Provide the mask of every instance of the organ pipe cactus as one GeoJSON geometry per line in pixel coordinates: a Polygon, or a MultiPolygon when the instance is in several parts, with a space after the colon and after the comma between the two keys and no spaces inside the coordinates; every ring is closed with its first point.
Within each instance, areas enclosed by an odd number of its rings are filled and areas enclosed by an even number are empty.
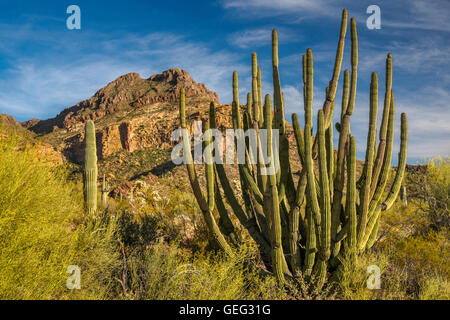
{"type": "MultiPolygon", "coordinates": [[[[261,70],[257,64],[256,53],[252,53],[252,93],[247,95],[247,105],[243,109],[239,103],[238,74],[233,72],[233,90],[232,121],[234,129],[255,129],[257,136],[256,146],[258,158],[256,165],[250,162],[251,147],[241,135],[235,134],[235,149],[243,140],[246,152],[245,163],[239,163],[240,182],[242,195],[238,197],[236,189],[232,187],[223,165],[208,163],[211,158],[210,150],[205,148],[206,166],[206,196],[202,191],[192,161],[186,164],[191,185],[209,229],[219,244],[229,255],[234,249],[227,243],[235,241],[228,235],[222,234],[215,221],[217,199],[225,200],[229,205],[228,211],[222,202],[219,212],[221,218],[232,212],[258,246],[266,268],[274,273],[281,284],[288,279],[300,277],[320,288],[332,274],[338,274],[349,260],[353,266],[359,254],[372,246],[376,238],[381,213],[391,207],[399,194],[406,164],[407,136],[407,124],[406,115],[402,113],[399,161],[390,190],[385,190],[390,176],[394,133],[395,106],[392,85],[392,55],[388,54],[386,62],[386,83],[382,117],[377,146],[378,78],[376,72],[371,75],[369,123],[365,162],[362,173],[357,180],[356,139],[351,134],[350,120],[355,107],[358,64],[358,40],[355,19],[351,18],[351,75],[348,69],[344,71],[341,113],[335,126],[338,134],[338,143],[336,153],[333,144],[333,118],[336,94],[340,75],[348,21],[347,12],[344,8],[332,77],[326,90],[325,100],[317,115],[317,128],[313,128],[313,114],[314,70],[312,49],[307,49],[301,60],[303,78],[304,130],[301,129],[299,118],[294,112],[292,116],[293,133],[302,170],[295,177],[292,172],[284,109],[284,101],[278,66],[278,35],[274,29],[272,35],[273,109],[271,97],[267,94],[263,104],[261,89],[261,70]],[[267,143],[266,148],[270,166],[278,163],[279,170],[266,175],[269,165],[262,160],[262,143],[267,143]],[[263,137],[261,129],[267,129],[267,135],[263,137]],[[278,130],[279,135],[274,135],[274,130],[278,130]]],[[[182,89],[180,105],[180,122],[182,128],[186,128],[184,93],[182,89]]],[[[214,104],[211,104],[208,127],[216,128],[214,104]]],[[[184,150],[191,150],[189,135],[183,132],[184,150]]],[[[205,132],[206,147],[213,141],[211,136],[205,132]]],[[[186,157],[192,160],[191,152],[187,152],[186,157]]]]}
{"type": "Polygon", "coordinates": [[[85,125],[85,144],[84,167],[84,195],[86,206],[87,212],[91,215],[95,214],[97,207],[97,176],[98,172],[97,165],[96,140],[95,129],[94,121],[88,120],[85,125]]]}

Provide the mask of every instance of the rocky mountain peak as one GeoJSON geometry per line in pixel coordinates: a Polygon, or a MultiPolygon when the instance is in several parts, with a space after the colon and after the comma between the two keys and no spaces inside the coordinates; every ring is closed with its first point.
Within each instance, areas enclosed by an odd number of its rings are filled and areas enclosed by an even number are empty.
{"type": "MultiPolygon", "coordinates": [[[[208,112],[210,101],[219,106],[218,95],[207,88],[204,84],[196,82],[187,71],[177,68],[173,68],[151,76],[147,79],[143,78],[137,73],[129,73],[119,77],[99,90],[89,99],[80,102],[75,105],[65,109],[54,118],[46,120],[32,119],[21,124],[25,127],[39,134],[40,139],[49,143],[64,154],[65,158],[78,163],[83,160],[84,123],[88,120],[95,120],[97,143],[97,154],[100,160],[123,150],[130,152],[140,149],[157,147],[161,149],[167,148],[172,145],[171,137],[173,130],[179,126],[178,107],[181,87],[185,89],[187,111],[192,117],[201,118],[208,112]]],[[[217,119],[219,126],[222,120],[218,110],[217,119]]]]}
{"type": "Polygon", "coordinates": [[[145,108],[162,103],[167,103],[174,104],[179,98],[180,89],[185,87],[186,97],[194,98],[199,101],[203,101],[219,103],[218,94],[208,89],[204,84],[195,82],[186,70],[173,68],[151,76],[147,79],[143,79],[138,73],[129,73],[119,77],[95,93],[92,97],[64,110],[54,118],[41,121],[32,120],[22,123],[25,127],[37,133],[44,134],[52,132],[59,129],[65,129],[70,131],[79,129],[77,128],[88,120],[97,120],[107,116],[116,114],[118,112],[123,112],[127,113],[140,108],[145,108]]]}
{"type": "Polygon", "coordinates": [[[151,76],[148,80],[153,81],[160,82],[164,82],[175,86],[180,83],[192,82],[195,83],[195,82],[191,77],[188,72],[182,69],[176,68],[171,68],[171,69],[164,71],[160,74],[156,74],[151,76]]]}

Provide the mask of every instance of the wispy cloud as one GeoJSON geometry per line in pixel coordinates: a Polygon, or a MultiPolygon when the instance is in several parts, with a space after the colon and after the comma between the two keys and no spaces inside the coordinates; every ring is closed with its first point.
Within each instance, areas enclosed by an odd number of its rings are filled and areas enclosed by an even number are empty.
{"type": "Polygon", "coordinates": [[[280,0],[276,1],[268,0],[250,0],[246,1],[234,0],[221,0],[222,4],[225,9],[241,10],[241,14],[249,16],[268,16],[303,13],[318,13],[327,15],[331,12],[330,8],[334,8],[333,4],[330,1],[320,0],[311,1],[307,0],[280,0]]]}
{"type": "MultiPolygon", "coordinates": [[[[227,39],[230,45],[245,49],[252,48],[256,48],[271,45],[272,32],[273,28],[267,27],[261,27],[263,28],[252,29],[248,29],[241,31],[235,32],[229,35],[227,39]]],[[[302,37],[297,33],[295,33],[291,30],[284,28],[278,28],[277,31],[279,40],[279,44],[289,43],[301,41],[302,37]]]]}
{"type": "MultiPolygon", "coordinates": [[[[256,0],[245,1],[223,0],[221,6],[241,20],[242,31],[225,35],[226,42],[220,47],[209,45],[207,40],[194,40],[188,32],[153,32],[145,34],[118,32],[107,33],[50,31],[40,28],[34,17],[24,24],[0,24],[0,55],[6,66],[0,73],[0,112],[11,113],[21,120],[52,117],[65,108],[91,96],[99,89],[119,76],[129,72],[137,72],[146,77],[172,67],[178,67],[187,70],[195,80],[206,84],[208,88],[217,92],[222,103],[230,103],[232,98],[231,79],[233,70],[238,70],[241,103],[245,103],[246,92],[251,91],[250,56],[247,49],[270,45],[272,24],[264,17],[279,16],[276,25],[280,35],[280,66],[287,118],[294,112],[303,118],[303,105],[300,57],[306,47],[295,53],[299,46],[290,42],[308,40],[307,46],[313,49],[315,69],[314,116],[322,105],[324,98],[324,88],[330,78],[336,49],[336,41],[325,41],[328,35],[316,35],[314,24],[304,30],[304,39],[299,34],[301,30],[293,23],[305,17],[315,17],[319,23],[332,16],[336,21],[336,29],[329,29],[337,35],[341,7],[348,7],[351,15],[356,14],[359,28],[364,28],[365,2],[357,5],[350,1],[256,0]],[[248,16],[258,23],[249,23],[248,16]]],[[[434,155],[450,155],[450,134],[449,89],[450,77],[447,72],[450,61],[448,38],[449,18],[448,2],[442,0],[430,1],[382,2],[382,30],[378,33],[360,32],[359,78],[357,98],[352,124],[352,132],[357,138],[359,157],[364,151],[367,132],[369,102],[368,91],[371,71],[379,71],[380,88],[383,86],[385,54],[390,51],[394,56],[394,84],[397,114],[395,148],[398,148],[400,113],[407,112],[409,122],[409,163],[434,155]],[[388,28],[394,31],[388,36],[382,32],[388,28]]],[[[272,93],[270,50],[258,56],[263,72],[263,93],[272,93]]],[[[349,68],[349,40],[347,44],[342,69],[349,68]]],[[[335,120],[340,110],[341,76],[336,103],[335,120]]],[[[380,102],[384,92],[380,89],[380,102]]]]}
{"type": "Polygon", "coordinates": [[[395,15],[383,20],[383,24],[390,27],[410,29],[418,29],[440,31],[450,32],[450,3],[446,0],[411,0],[407,1],[402,1],[396,5],[401,5],[402,10],[395,11],[395,15]]]}
{"type": "MultiPolygon", "coordinates": [[[[219,92],[221,99],[227,101],[231,100],[231,75],[234,68],[247,70],[235,62],[235,56],[225,50],[214,51],[202,43],[189,40],[187,36],[164,33],[151,33],[140,36],[133,34],[112,35],[98,34],[87,34],[73,42],[62,34],[57,35],[30,27],[18,26],[19,35],[10,38],[9,45],[0,46],[0,52],[10,60],[10,67],[2,72],[0,83],[0,112],[12,113],[21,120],[29,119],[35,117],[44,118],[54,116],[64,108],[89,97],[109,82],[126,73],[139,72],[143,78],[173,67],[186,69],[196,81],[204,83],[212,90],[219,92]],[[31,40],[49,48],[42,53],[25,58],[18,53],[19,48],[31,40]],[[230,83],[223,80],[230,78],[230,83]],[[60,35],[59,41],[54,40],[60,35]],[[96,43],[95,49],[91,44],[96,43]]],[[[2,32],[1,37],[8,37],[2,32]]]]}

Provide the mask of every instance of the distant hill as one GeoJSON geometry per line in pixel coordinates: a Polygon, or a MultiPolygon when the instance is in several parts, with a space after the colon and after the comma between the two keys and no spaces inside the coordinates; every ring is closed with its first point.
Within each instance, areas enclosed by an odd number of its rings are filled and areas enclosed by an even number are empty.
{"type": "Polygon", "coordinates": [[[81,163],[83,155],[84,123],[88,120],[95,120],[97,132],[98,158],[103,159],[119,151],[124,150],[128,152],[149,147],[168,148],[171,144],[170,139],[172,132],[178,125],[178,101],[181,88],[185,88],[187,105],[193,117],[199,117],[206,112],[211,101],[218,105],[219,101],[217,93],[209,90],[204,84],[196,83],[186,71],[181,69],[170,69],[144,80],[136,73],[129,73],[118,78],[100,90],[92,97],[64,110],[54,118],[43,120],[34,119],[21,123],[24,127],[38,134],[39,138],[51,144],[65,156],[67,160],[77,163],[81,163]]]}

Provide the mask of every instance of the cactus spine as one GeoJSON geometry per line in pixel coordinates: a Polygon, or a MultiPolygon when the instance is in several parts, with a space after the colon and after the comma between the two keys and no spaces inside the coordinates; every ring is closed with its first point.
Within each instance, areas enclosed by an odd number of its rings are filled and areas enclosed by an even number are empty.
{"type": "Polygon", "coordinates": [[[91,215],[95,214],[97,207],[97,176],[98,172],[97,165],[96,140],[95,129],[94,121],[88,120],[85,125],[85,144],[84,167],[84,194],[87,212],[91,215]]]}
{"type": "MultiPolygon", "coordinates": [[[[370,89],[370,107],[366,154],[363,172],[357,182],[356,171],[356,139],[351,135],[350,118],[355,108],[358,60],[358,41],[355,18],[351,18],[351,76],[348,70],[344,71],[341,113],[335,126],[339,135],[336,154],[333,145],[333,115],[348,22],[347,12],[344,8],[332,77],[326,90],[326,96],[323,106],[318,112],[316,133],[313,139],[312,111],[314,78],[313,55],[311,48],[302,56],[303,95],[305,117],[303,131],[296,113],[291,116],[298,154],[302,168],[298,178],[294,182],[289,155],[289,143],[287,139],[283,95],[278,67],[278,36],[275,29],[272,34],[273,111],[270,96],[266,94],[264,105],[262,100],[261,71],[257,64],[256,53],[252,53],[252,93],[247,94],[247,107],[241,111],[239,104],[237,72],[233,73],[233,88],[232,121],[234,129],[256,129],[258,160],[256,166],[249,162],[250,147],[240,132],[236,133],[235,148],[244,140],[245,163],[238,163],[242,196],[238,197],[229,180],[222,164],[210,164],[211,155],[208,147],[211,143],[211,136],[205,131],[206,181],[206,199],[201,190],[192,161],[186,164],[193,192],[204,215],[209,230],[224,251],[233,254],[228,242],[235,244],[238,239],[232,234],[232,224],[228,223],[229,228],[218,228],[213,215],[218,209],[222,221],[229,220],[221,195],[220,188],[237,219],[257,244],[266,268],[274,273],[280,284],[298,276],[312,282],[318,289],[323,286],[329,274],[337,274],[343,267],[344,258],[349,257],[354,265],[359,254],[372,246],[376,238],[381,213],[391,207],[399,194],[406,164],[407,134],[406,114],[402,114],[399,162],[394,180],[385,198],[383,198],[389,177],[394,137],[394,122],[395,110],[392,86],[392,57],[389,53],[386,62],[386,83],[383,113],[377,147],[378,79],[376,72],[372,74],[370,89]],[[261,162],[262,146],[265,142],[270,164],[261,162]],[[279,166],[278,172],[267,172],[274,164],[279,166]],[[279,141],[274,141],[274,129],[279,130],[279,141]],[[260,135],[260,129],[267,129],[267,137],[260,135]],[[278,146],[279,150],[272,149],[273,145],[278,146]]],[[[186,128],[184,93],[182,89],[180,105],[180,122],[182,128],[186,128]]],[[[214,104],[210,110],[210,127],[215,129],[214,104]]],[[[184,150],[190,150],[189,135],[183,134],[184,150]]],[[[192,158],[189,152],[188,160],[192,158]]]]}

